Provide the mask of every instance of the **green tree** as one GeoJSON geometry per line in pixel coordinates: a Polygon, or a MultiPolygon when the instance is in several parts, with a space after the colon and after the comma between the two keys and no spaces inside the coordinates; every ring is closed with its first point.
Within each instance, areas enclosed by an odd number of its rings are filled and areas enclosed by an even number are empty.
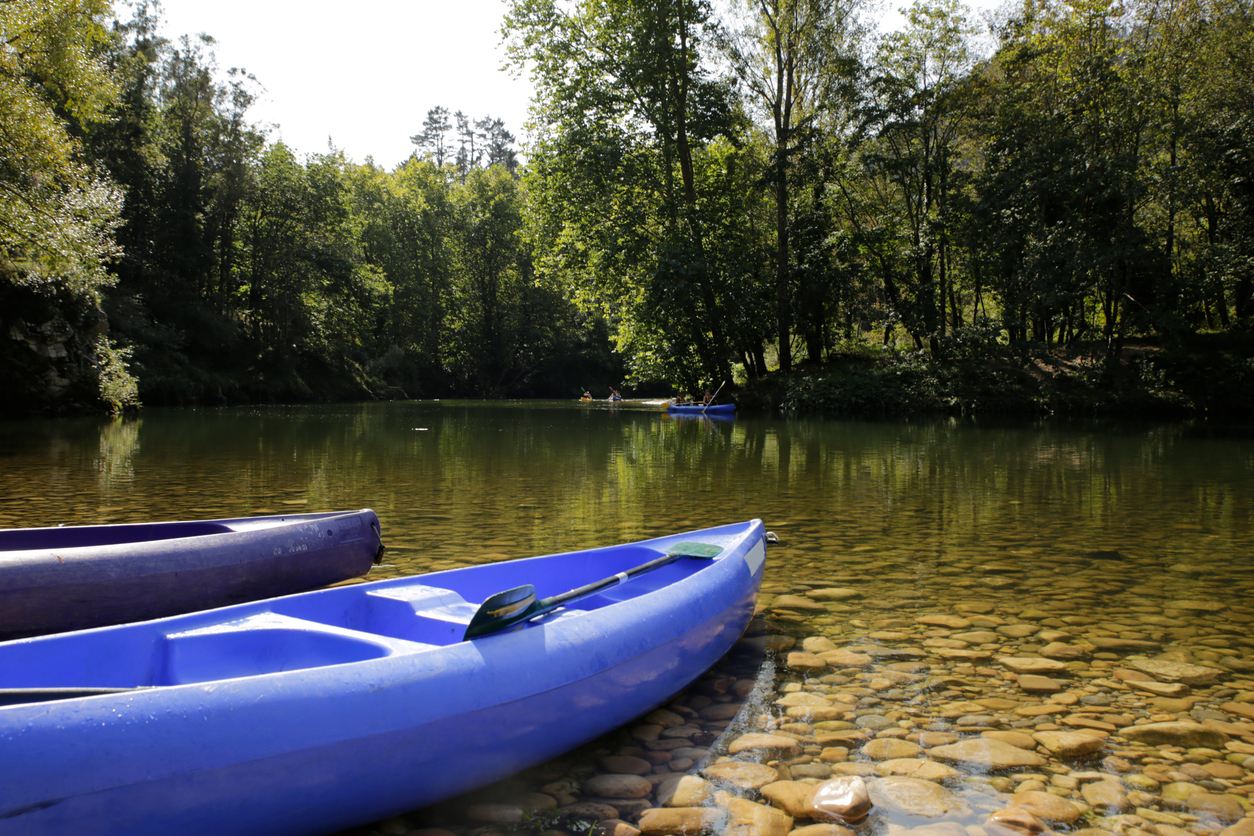
{"type": "Polygon", "coordinates": [[[708,77],[701,62],[704,41],[711,28],[710,9],[705,0],[586,0],[572,7],[549,0],[513,0],[504,26],[513,59],[532,68],[538,94],[533,111],[537,139],[529,152],[532,169],[528,187],[535,240],[540,248],[538,267],[549,280],[570,286],[584,309],[605,311],[622,349],[629,349],[638,375],[690,381],[726,377],[730,355],[726,332],[725,277],[713,269],[697,159],[714,137],[735,131],[727,87],[708,77]]]}
{"type": "MultiPolygon", "coordinates": [[[[793,364],[791,347],[797,277],[816,275],[811,264],[799,264],[794,257],[791,241],[796,224],[805,224],[812,233],[820,213],[810,213],[805,221],[794,216],[793,194],[806,167],[804,159],[826,135],[843,135],[849,131],[858,65],[857,41],[861,33],[855,21],[856,0],[745,0],[743,26],[721,38],[723,50],[748,96],[750,112],[757,115],[771,142],[772,160],[768,175],[775,204],[774,291],[779,368],[788,372],[793,364]]],[[[811,360],[821,360],[823,351],[822,323],[825,316],[824,294],[807,281],[804,315],[810,319],[808,350],[811,360]]],[[[821,257],[820,249],[807,247],[806,256],[821,257]]]]}

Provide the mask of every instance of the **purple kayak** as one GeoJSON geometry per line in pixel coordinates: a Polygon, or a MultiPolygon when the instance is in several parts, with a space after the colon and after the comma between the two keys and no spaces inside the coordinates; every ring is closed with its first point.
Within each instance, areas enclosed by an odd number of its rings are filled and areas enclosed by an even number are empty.
{"type": "Polygon", "coordinates": [[[379,520],[372,510],[361,510],[214,520],[0,530],[0,640],[137,621],[310,590],[365,574],[383,553],[379,520]]]}

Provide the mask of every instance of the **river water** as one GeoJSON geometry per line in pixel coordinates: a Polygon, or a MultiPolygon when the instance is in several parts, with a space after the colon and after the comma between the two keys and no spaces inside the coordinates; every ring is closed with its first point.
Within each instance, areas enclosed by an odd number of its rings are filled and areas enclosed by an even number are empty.
{"type": "Polygon", "coordinates": [[[714,825],[725,832],[797,833],[815,824],[781,793],[852,774],[877,787],[875,812],[852,828],[861,833],[928,829],[940,836],[981,836],[991,811],[1022,803],[1054,830],[1138,831],[1161,836],[1216,832],[1244,816],[1253,786],[1254,677],[1254,431],[1187,425],[982,425],[954,422],[880,423],[817,420],[673,418],[642,404],[446,401],[147,412],[132,420],[75,420],[0,424],[0,526],[13,527],[218,517],[364,507],[380,514],[388,552],[371,579],[615,543],[757,517],[775,534],[751,647],[768,652],[730,661],[669,706],[684,725],[642,721],[557,764],[437,811],[416,812],[360,831],[400,834],[436,824],[452,833],[508,832],[511,810],[614,802],[581,790],[597,774],[646,761],[653,793],[619,801],[614,810],[628,821],[664,801],[679,775],[710,778],[745,803],[787,809],[793,820],[745,825],[743,803],[714,825]],[[944,748],[967,738],[998,739],[1042,759],[1027,766],[985,761],[944,748]],[[729,752],[738,735],[767,733],[794,739],[797,747],[729,752]],[[784,789],[714,767],[720,761],[771,766],[784,789]],[[652,730],[660,724],[672,741],[691,725],[682,758],[652,730]],[[1176,727],[1155,738],[1126,730],[1166,723],[1176,727]],[[1100,739],[1098,749],[1050,733],[1100,739]],[[709,708],[744,704],[734,719],[709,708]],[[1074,809],[1051,809],[1043,795],[1066,801],[1074,809]],[[834,648],[853,657],[812,658],[834,648]]]}

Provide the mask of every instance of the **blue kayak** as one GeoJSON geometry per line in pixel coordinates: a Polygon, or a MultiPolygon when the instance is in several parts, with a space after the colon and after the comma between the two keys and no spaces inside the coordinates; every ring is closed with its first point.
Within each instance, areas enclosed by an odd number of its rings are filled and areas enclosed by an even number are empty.
{"type": "Polygon", "coordinates": [[[329,589],[135,624],[0,643],[0,830],[7,834],[167,836],[325,834],[425,806],[547,760],[612,730],[667,700],[716,662],[742,634],[754,611],[767,553],[763,525],[756,520],[636,543],[329,589]],[[492,605],[529,590],[542,597],[523,611],[492,605]],[[556,599],[567,604],[526,617],[532,606],[556,599]],[[464,638],[475,625],[505,628],[464,638]]]}
{"type": "Polygon", "coordinates": [[[305,591],[366,574],[382,553],[380,523],[372,510],[363,510],[197,521],[35,528],[0,530],[0,640],[142,620],[305,591]]]}
{"type": "Polygon", "coordinates": [[[727,403],[725,404],[713,404],[708,406],[700,404],[669,404],[666,411],[676,413],[717,414],[727,414],[735,412],[735,403],[727,403]]]}

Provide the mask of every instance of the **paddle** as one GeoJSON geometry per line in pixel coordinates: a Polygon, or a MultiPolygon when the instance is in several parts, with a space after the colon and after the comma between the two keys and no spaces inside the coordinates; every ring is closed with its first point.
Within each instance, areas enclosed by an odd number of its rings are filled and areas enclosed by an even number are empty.
{"type": "Polygon", "coordinates": [[[723,381],[717,389],[715,393],[710,398],[703,406],[702,413],[704,413],[708,407],[708,406],[712,404],[723,387],[726,381],[723,381]]]}
{"type": "Polygon", "coordinates": [[[546,599],[537,599],[534,586],[526,585],[494,594],[483,602],[468,625],[463,640],[468,640],[498,631],[550,612],[564,605],[668,564],[684,557],[712,559],[722,552],[721,547],[703,543],[683,542],[675,545],[663,556],[618,574],[546,599]]]}

